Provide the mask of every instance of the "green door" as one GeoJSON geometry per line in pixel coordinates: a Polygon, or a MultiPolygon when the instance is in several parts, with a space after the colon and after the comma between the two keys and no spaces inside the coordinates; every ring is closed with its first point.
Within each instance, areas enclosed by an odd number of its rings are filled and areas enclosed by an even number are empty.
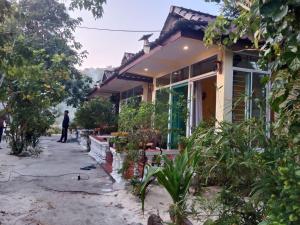
{"type": "Polygon", "coordinates": [[[162,148],[167,148],[168,142],[169,126],[168,128],[169,122],[169,100],[170,92],[168,88],[164,88],[156,91],[155,111],[156,116],[154,121],[155,129],[159,130],[161,133],[161,139],[162,137],[161,144],[160,142],[162,148]]]}
{"type": "Polygon", "coordinates": [[[173,150],[174,149],[178,147],[178,142],[180,137],[186,135],[187,110],[188,86],[187,83],[173,87],[172,89],[172,93],[171,114],[171,125],[170,146],[173,150]]]}

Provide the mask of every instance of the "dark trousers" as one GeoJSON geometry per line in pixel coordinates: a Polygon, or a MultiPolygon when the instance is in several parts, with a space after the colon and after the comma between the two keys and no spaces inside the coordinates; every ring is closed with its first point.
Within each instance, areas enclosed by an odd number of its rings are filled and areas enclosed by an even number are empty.
{"type": "Polygon", "coordinates": [[[0,127],[0,144],[1,142],[4,128],[2,127],[0,127]]]}
{"type": "Polygon", "coordinates": [[[60,141],[65,142],[67,141],[68,129],[69,128],[62,128],[62,132],[61,136],[60,141]]]}

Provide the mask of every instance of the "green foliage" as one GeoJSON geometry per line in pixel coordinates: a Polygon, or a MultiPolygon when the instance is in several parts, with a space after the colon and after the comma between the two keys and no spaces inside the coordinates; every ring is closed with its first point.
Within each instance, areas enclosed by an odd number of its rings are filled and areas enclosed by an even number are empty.
{"type": "Polygon", "coordinates": [[[207,126],[203,125],[197,129],[190,140],[189,147],[190,151],[194,152],[198,152],[201,156],[197,173],[200,178],[199,186],[213,185],[217,185],[221,187],[221,191],[218,199],[220,206],[218,210],[219,218],[212,224],[240,224],[248,225],[261,223],[267,217],[266,223],[275,224],[299,224],[299,219],[297,216],[299,212],[299,194],[300,177],[297,175],[300,168],[298,159],[299,153],[299,146],[291,146],[285,134],[281,136],[267,133],[263,122],[257,121],[254,119],[238,124],[232,124],[223,122],[216,127],[207,126]]]}
{"type": "Polygon", "coordinates": [[[147,129],[151,128],[152,122],[152,118],[154,114],[154,106],[152,103],[146,102],[142,102],[139,104],[137,104],[136,99],[132,98],[127,104],[122,105],[122,108],[120,114],[119,112],[119,117],[118,121],[119,125],[119,130],[122,131],[129,132],[133,133],[135,130],[140,129],[147,129]]]}
{"type": "Polygon", "coordinates": [[[169,106],[170,108],[169,101],[169,97],[170,93],[169,90],[165,89],[160,89],[157,93],[155,104],[155,111],[154,124],[154,128],[160,132],[161,136],[161,141],[160,146],[166,148],[167,146],[167,138],[169,131],[169,126],[168,128],[169,120],[169,106]]]}
{"type": "Polygon", "coordinates": [[[88,129],[100,128],[106,126],[115,126],[116,120],[116,113],[113,106],[109,100],[107,100],[99,98],[95,98],[90,100],[86,102],[80,107],[78,109],[75,114],[75,121],[77,125],[83,128],[88,129]]]}
{"type": "Polygon", "coordinates": [[[103,4],[107,3],[106,2],[106,0],[72,0],[70,5],[70,9],[80,9],[80,10],[84,9],[92,12],[93,16],[96,18],[101,18],[103,15],[103,4]]]}
{"type": "MultiPolygon", "coordinates": [[[[300,189],[300,183],[299,185],[300,177],[300,167],[293,162],[286,162],[284,166],[279,167],[274,175],[277,175],[276,187],[268,202],[268,216],[267,221],[270,221],[270,224],[275,224],[279,225],[288,224],[295,224],[295,225],[300,223],[300,217],[299,219],[300,211],[299,203],[300,189]],[[278,202],[278,197],[280,197],[280,202],[278,202]]],[[[294,160],[294,158],[291,158],[287,160],[294,160]]]]}
{"type": "MultiPolygon", "coordinates": [[[[155,103],[145,102],[137,103],[136,99],[134,98],[127,102],[127,104],[122,105],[118,120],[119,126],[118,126],[120,131],[125,131],[133,134],[135,132],[140,132],[141,136],[150,136],[154,137],[156,132],[157,137],[156,139],[160,147],[167,147],[167,136],[171,131],[175,133],[179,137],[185,135],[185,130],[183,133],[182,129],[174,128],[169,129],[169,110],[171,107],[173,111],[176,112],[176,116],[182,118],[185,122],[188,116],[187,102],[186,97],[172,91],[165,89],[163,89],[158,92],[157,97],[155,103]],[[169,100],[170,92],[177,100],[170,105],[169,100]]],[[[152,139],[151,137],[148,142],[152,139]]]]}
{"type": "Polygon", "coordinates": [[[269,1],[263,1],[253,0],[249,11],[237,6],[234,1],[224,1],[224,10],[233,7],[237,13],[234,18],[227,18],[220,16],[215,23],[210,24],[205,35],[205,39],[208,44],[216,43],[219,44],[232,45],[245,36],[254,41],[254,46],[248,46],[249,48],[253,47],[260,51],[260,64],[262,68],[267,68],[271,70],[273,84],[270,102],[273,110],[279,114],[280,129],[288,130],[292,127],[293,138],[299,131],[299,114],[297,109],[300,100],[299,96],[300,54],[300,28],[299,24],[300,8],[298,1],[281,0],[269,1]],[[235,29],[228,29],[233,26],[235,29]],[[292,107],[294,104],[296,107],[292,107]]]}
{"type": "Polygon", "coordinates": [[[262,193],[259,198],[265,208],[264,213],[265,220],[260,223],[261,225],[266,224],[284,225],[283,224],[295,225],[300,223],[298,216],[300,205],[299,180],[298,173],[299,167],[300,119],[299,107],[300,101],[300,84],[299,86],[300,74],[300,28],[299,24],[300,8],[299,0],[285,0],[263,1],[256,0],[248,1],[251,5],[249,10],[238,5],[235,0],[224,1],[224,12],[232,11],[234,16],[227,17],[221,16],[215,23],[211,23],[204,38],[208,44],[220,44],[231,45],[235,43],[240,39],[246,37],[253,41],[253,46],[245,46],[245,48],[254,48],[260,51],[260,62],[261,68],[267,68],[271,70],[271,79],[272,84],[270,102],[273,111],[277,113],[269,143],[265,145],[263,153],[259,155],[261,160],[256,162],[257,166],[262,171],[266,171],[260,177],[255,179],[256,183],[256,193],[262,193]]]}
{"type": "Polygon", "coordinates": [[[0,3],[0,24],[3,20],[4,21],[6,14],[7,16],[10,12],[11,4],[9,1],[5,0],[1,0],[0,3]]]}
{"type": "Polygon", "coordinates": [[[83,78],[75,66],[80,63],[84,54],[79,52],[81,45],[76,42],[72,33],[82,20],[78,19],[72,19],[68,14],[65,5],[57,2],[56,0],[23,0],[18,2],[14,1],[9,4],[9,11],[0,23],[0,69],[3,80],[0,90],[0,101],[5,105],[5,112],[10,119],[8,122],[11,128],[9,131],[10,142],[13,154],[18,154],[25,150],[31,145],[34,147],[39,137],[44,134],[53,122],[55,114],[52,108],[64,100],[69,104],[76,106],[82,101],[89,88],[89,81],[83,78]]]}
{"type": "Polygon", "coordinates": [[[118,153],[124,152],[126,150],[126,146],[128,143],[128,139],[127,137],[123,137],[117,136],[113,138],[111,138],[110,142],[113,143],[115,148],[118,153]]]}
{"type": "Polygon", "coordinates": [[[270,141],[265,135],[265,130],[259,121],[250,120],[240,124],[221,123],[218,128],[212,127],[200,127],[196,132],[193,141],[193,151],[200,152],[201,158],[197,172],[200,177],[201,185],[219,185],[222,189],[219,198],[221,206],[219,218],[215,224],[242,224],[246,225],[257,224],[262,218],[262,213],[263,207],[258,200],[252,197],[252,190],[257,181],[264,175],[265,170],[262,170],[262,157],[258,149],[265,149],[269,147],[270,141]]]}
{"type": "Polygon", "coordinates": [[[145,194],[150,182],[153,177],[157,178],[159,184],[163,186],[167,191],[173,200],[173,204],[170,208],[171,212],[169,213],[174,216],[173,221],[176,224],[182,224],[182,221],[187,217],[186,213],[187,208],[186,204],[188,192],[193,175],[197,164],[199,159],[199,154],[190,154],[186,151],[176,156],[174,161],[164,157],[164,166],[159,168],[155,167],[147,166],[147,173],[145,178],[141,189],[142,207],[144,211],[145,194]]]}
{"type": "Polygon", "coordinates": [[[142,185],[143,184],[141,180],[138,178],[135,177],[131,179],[130,182],[130,183],[132,187],[132,194],[134,194],[136,196],[140,196],[142,185]]]}
{"type": "MultiPolygon", "coordinates": [[[[119,114],[118,122],[119,124],[118,130],[128,132],[128,142],[125,148],[124,146],[122,150],[126,149],[128,154],[124,163],[123,167],[123,171],[126,171],[126,167],[132,163],[137,163],[140,157],[139,152],[140,148],[144,151],[147,147],[147,143],[154,143],[155,147],[160,137],[160,133],[152,127],[153,118],[155,111],[155,107],[152,103],[148,102],[144,102],[138,103],[135,98],[134,98],[123,105],[119,114]]],[[[145,158],[145,151],[143,156],[145,158]]]]}
{"type": "Polygon", "coordinates": [[[49,136],[57,134],[61,134],[61,128],[56,126],[51,126],[47,131],[47,135],[51,135],[49,136]]]}

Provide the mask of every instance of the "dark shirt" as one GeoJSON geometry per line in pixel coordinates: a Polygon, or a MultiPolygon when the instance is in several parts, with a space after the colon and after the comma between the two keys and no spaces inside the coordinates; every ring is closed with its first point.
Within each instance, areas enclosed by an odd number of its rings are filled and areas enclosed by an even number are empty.
{"type": "Polygon", "coordinates": [[[68,128],[69,126],[69,116],[67,115],[65,115],[62,123],[62,127],[64,128],[68,128]]]}

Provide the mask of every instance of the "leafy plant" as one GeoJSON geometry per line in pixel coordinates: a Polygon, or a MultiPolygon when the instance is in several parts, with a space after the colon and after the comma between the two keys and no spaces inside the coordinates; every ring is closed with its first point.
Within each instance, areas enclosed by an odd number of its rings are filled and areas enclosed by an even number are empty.
{"type": "Polygon", "coordinates": [[[119,114],[118,124],[119,122],[119,130],[131,133],[133,133],[138,129],[150,129],[152,124],[152,118],[154,114],[154,106],[152,103],[148,102],[143,102],[139,104],[137,104],[135,98],[131,99],[121,107],[123,108],[119,114]]]}
{"type": "Polygon", "coordinates": [[[143,184],[141,180],[137,177],[133,177],[130,181],[130,183],[132,187],[132,193],[136,196],[140,196],[141,192],[141,189],[143,184]]]}
{"type": "Polygon", "coordinates": [[[92,100],[86,102],[80,107],[78,109],[75,114],[75,120],[77,124],[78,125],[86,129],[102,128],[106,126],[115,126],[116,122],[116,113],[114,108],[110,101],[108,100],[103,99],[99,98],[94,98],[96,99],[90,99],[92,100]]]}
{"type": "Polygon", "coordinates": [[[154,127],[154,129],[159,131],[161,135],[161,137],[159,145],[160,148],[167,148],[167,138],[169,131],[169,108],[170,106],[169,101],[169,97],[170,93],[168,89],[161,89],[156,93],[155,110],[155,114],[153,123],[154,127]]]}
{"type": "Polygon", "coordinates": [[[147,166],[147,173],[142,185],[141,191],[142,205],[142,209],[144,209],[145,194],[150,182],[153,178],[157,178],[159,184],[163,186],[167,191],[171,197],[174,203],[170,207],[170,214],[172,221],[176,224],[181,224],[186,219],[187,215],[187,198],[189,187],[199,159],[199,156],[196,154],[191,155],[186,151],[183,152],[176,157],[174,161],[164,157],[164,161],[165,163],[163,167],[158,167],[147,166]]]}
{"type": "Polygon", "coordinates": [[[252,199],[252,190],[257,180],[265,175],[262,164],[262,156],[258,149],[267,149],[269,144],[269,139],[266,137],[264,127],[259,121],[250,120],[239,124],[232,124],[224,122],[218,125],[218,127],[203,128],[198,130],[193,146],[194,151],[200,152],[201,158],[199,168],[197,172],[203,185],[213,184],[221,186],[222,190],[219,200],[222,207],[220,211],[220,217],[218,221],[223,221],[225,225],[230,221],[233,223],[249,225],[258,223],[262,219],[264,207],[256,199],[252,199]]]}
{"type": "Polygon", "coordinates": [[[219,215],[217,220],[209,224],[245,224],[245,225],[262,223],[267,214],[267,221],[278,221],[283,219],[291,224],[298,224],[298,219],[297,215],[298,211],[299,183],[300,179],[297,175],[299,169],[298,152],[298,147],[289,146],[288,139],[284,136],[269,135],[266,131],[264,123],[253,119],[237,124],[232,124],[223,122],[216,127],[206,127],[203,125],[194,133],[188,148],[193,151],[198,152],[201,156],[197,172],[199,181],[199,186],[212,185],[217,185],[221,187],[220,195],[218,199],[220,206],[218,213],[219,215]],[[278,206],[278,198],[282,200],[278,206]],[[293,148],[293,155],[289,150],[293,148]]]}
{"type": "Polygon", "coordinates": [[[128,143],[128,141],[127,137],[117,136],[112,138],[111,138],[110,142],[113,143],[115,148],[118,153],[125,152],[127,150],[126,147],[128,143]]]}
{"type": "Polygon", "coordinates": [[[6,14],[0,22],[0,55],[1,59],[0,66],[1,75],[0,100],[4,106],[10,128],[8,135],[13,154],[19,154],[30,146],[34,148],[40,136],[44,134],[54,122],[54,118],[56,114],[53,108],[59,103],[65,100],[69,104],[76,106],[83,100],[89,88],[89,80],[85,79],[74,66],[80,62],[84,54],[79,53],[81,46],[75,39],[72,33],[75,28],[80,24],[81,19],[72,19],[68,14],[64,5],[54,0],[23,0],[21,1],[5,1],[4,4],[10,10],[3,12],[6,14]]]}
{"type": "MultiPolygon", "coordinates": [[[[300,115],[299,111],[300,99],[300,88],[299,82],[300,76],[300,38],[299,34],[300,30],[299,24],[300,8],[299,1],[280,0],[268,1],[262,1],[256,0],[235,2],[237,1],[223,1],[224,4],[223,15],[218,18],[215,23],[210,24],[205,35],[205,39],[208,44],[219,44],[230,45],[235,44],[239,39],[247,37],[253,41],[253,45],[247,47],[260,52],[260,66],[271,71],[271,79],[272,85],[270,99],[270,105],[276,116],[272,127],[271,138],[266,134],[264,138],[270,142],[264,146],[260,161],[256,164],[261,171],[266,171],[262,177],[254,179],[256,183],[255,194],[261,193],[258,198],[262,203],[265,208],[264,214],[264,219],[260,224],[285,224],[292,225],[300,223],[298,210],[300,207],[300,202],[294,199],[300,199],[299,188],[299,178],[297,175],[299,168],[299,160],[300,152],[299,145],[300,141],[299,134],[300,128],[299,123],[300,115]],[[244,4],[246,1],[248,5],[244,4]]],[[[220,2],[220,0],[215,0],[215,2],[220,2]]],[[[233,140],[238,138],[233,136],[233,140]]]]}
{"type": "Polygon", "coordinates": [[[103,15],[103,6],[106,2],[106,0],[72,0],[70,5],[70,9],[77,9],[81,10],[84,9],[92,12],[93,16],[96,18],[101,18],[103,15]]]}
{"type": "Polygon", "coordinates": [[[187,146],[189,139],[187,137],[183,136],[181,136],[180,138],[179,136],[178,145],[178,149],[179,151],[183,151],[187,146]]]}

